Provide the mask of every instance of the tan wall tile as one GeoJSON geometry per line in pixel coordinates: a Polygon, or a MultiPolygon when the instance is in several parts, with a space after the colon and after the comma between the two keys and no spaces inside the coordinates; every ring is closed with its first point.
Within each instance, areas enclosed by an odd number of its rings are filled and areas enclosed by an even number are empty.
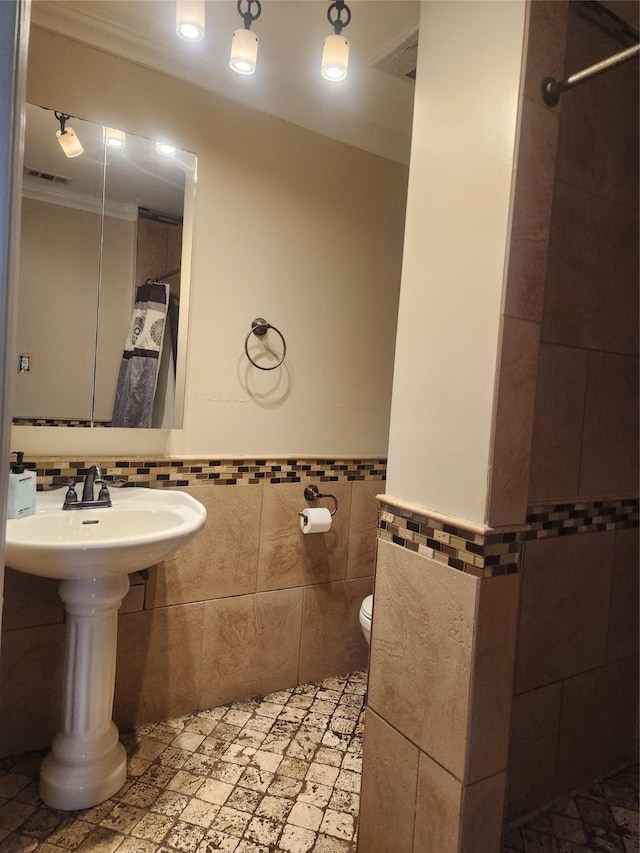
{"type": "Polygon", "coordinates": [[[559,113],[546,107],[542,102],[538,91],[535,102],[524,98],[522,113],[516,177],[516,185],[511,237],[505,311],[507,315],[540,322],[542,318],[544,292],[555,170],[555,164],[559,125],[559,113]]]}
{"type": "Polygon", "coordinates": [[[64,620],[64,607],[57,591],[59,581],[30,575],[16,571],[7,567],[5,571],[4,602],[2,617],[2,625],[4,630],[58,623],[64,620]]]}
{"type": "Polygon", "coordinates": [[[546,686],[515,696],[512,707],[507,794],[507,820],[514,820],[554,800],[556,768],[562,694],[562,686],[560,681],[546,686]]]}
{"type": "Polygon", "coordinates": [[[521,586],[521,605],[515,687],[517,694],[604,664],[605,657],[609,604],[612,574],[614,538],[613,530],[593,533],[529,541],[525,547],[521,586]]]}
{"type": "Polygon", "coordinates": [[[637,354],[638,302],[638,212],[557,179],[554,198],[542,330],[542,341],[626,354],[637,354]]]}
{"type": "Polygon", "coordinates": [[[207,508],[207,522],[204,529],[172,558],[151,570],[147,590],[147,608],[246,594],[256,590],[257,558],[259,545],[262,486],[244,485],[240,486],[209,486],[186,490],[207,508]]]}
{"type": "Polygon", "coordinates": [[[559,80],[564,76],[565,60],[565,45],[569,4],[566,0],[555,0],[551,3],[546,0],[534,0],[530,5],[530,26],[527,50],[525,85],[525,96],[537,102],[541,99],[540,86],[542,79],[549,76],[559,80]]]}
{"type": "Polygon", "coordinates": [[[463,794],[463,800],[460,853],[495,853],[501,849],[506,781],[506,773],[502,772],[465,787],[463,794]]]}
{"type": "Polygon", "coordinates": [[[377,565],[370,665],[369,702],[372,708],[457,777],[462,778],[464,771],[470,680],[470,672],[478,580],[392,544],[380,540],[377,565]]]}
{"type": "Polygon", "coordinates": [[[438,851],[438,853],[457,853],[459,848],[462,799],[462,786],[460,781],[452,776],[442,767],[421,752],[419,764],[414,845],[413,850],[417,853],[421,851],[438,851]]]}
{"type": "Polygon", "coordinates": [[[615,530],[614,566],[607,646],[607,662],[631,656],[637,653],[639,646],[639,575],[638,570],[639,562],[639,530],[635,529],[615,530]]]}
{"type": "Polygon", "coordinates": [[[359,610],[364,597],[372,592],[373,582],[371,578],[356,579],[304,587],[302,631],[300,646],[299,683],[315,682],[335,674],[344,674],[366,668],[369,649],[359,623],[359,610]]]}
{"type": "Polygon", "coordinates": [[[144,609],[145,593],[145,585],[143,584],[130,585],[129,590],[123,600],[119,612],[120,614],[132,612],[144,609]]]}
{"type": "Polygon", "coordinates": [[[529,492],[531,500],[574,496],[578,494],[580,467],[580,454],[588,355],[585,350],[542,343],[540,347],[536,398],[532,438],[529,492]]]}
{"type": "Polygon", "coordinates": [[[66,628],[64,624],[4,632],[2,638],[2,650],[0,670],[0,755],[10,755],[48,746],[60,726],[66,628]]]}
{"type": "Polygon", "coordinates": [[[229,701],[245,699],[297,684],[302,611],[302,589],[289,589],[212,601],[205,603],[204,650],[200,677],[199,708],[210,708],[229,701]]]}
{"type": "Polygon", "coordinates": [[[510,717],[512,700],[520,583],[519,575],[504,576],[480,580],[478,613],[474,646],[466,779],[470,783],[493,775],[507,768],[510,717]]]}
{"type": "Polygon", "coordinates": [[[383,483],[379,481],[354,481],[352,485],[351,510],[347,570],[347,577],[357,577],[372,576],[374,572],[377,544],[376,545],[379,504],[375,496],[383,491],[383,483]]]}
{"type": "Polygon", "coordinates": [[[540,327],[538,323],[504,316],[498,381],[497,402],[494,424],[487,521],[492,526],[524,523],[526,517],[533,414],[535,398],[540,327]]]}
{"type": "Polygon", "coordinates": [[[638,474],[639,468],[638,445],[638,377],[638,359],[609,353],[589,353],[589,359],[581,465],[580,492],[585,495],[601,495],[638,494],[638,474]]]}
{"type": "Polygon", "coordinates": [[[411,853],[419,850],[413,844],[415,808],[419,750],[368,707],[366,713],[361,798],[360,803],[358,853],[411,853]]]}
{"type": "Polygon", "coordinates": [[[197,693],[202,654],[203,630],[203,604],[191,604],[130,613],[119,616],[114,718],[119,728],[128,728],[145,722],[163,720],[193,711],[197,708],[197,693]]]}
{"type": "MultiPolygon", "coordinates": [[[[260,549],[258,568],[258,590],[280,589],[344,579],[347,571],[347,557],[351,495],[351,484],[337,483],[319,483],[320,491],[333,493],[339,501],[339,510],[334,516],[331,530],[326,533],[304,535],[300,528],[298,513],[309,505],[303,497],[304,486],[300,484],[269,485],[264,487],[260,549]]],[[[331,508],[331,501],[320,501],[320,505],[331,508]]]]}
{"type": "Polygon", "coordinates": [[[558,759],[558,794],[564,794],[636,760],[638,709],[638,656],[572,677],[564,683],[558,759]]]}

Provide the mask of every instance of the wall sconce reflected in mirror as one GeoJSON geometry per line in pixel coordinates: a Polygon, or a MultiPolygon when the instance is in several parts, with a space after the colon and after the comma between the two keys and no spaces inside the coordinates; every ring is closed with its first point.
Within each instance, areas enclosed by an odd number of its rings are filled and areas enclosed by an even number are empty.
{"type": "Polygon", "coordinates": [[[321,73],[324,78],[330,81],[335,82],[345,79],[347,75],[349,55],[349,42],[342,35],[342,30],[351,22],[351,12],[344,0],[335,0],[328,8],[327,17],[334,29],[334,34],[326,37],[324,41],[321,68],[321,73]],[[335,11],[335,18],[332,18],[332,11],[335,11]],[[346,20],[341,20],[344,12],[346,20]]]}
{"type": "Polygon", "coordinates": [[[56,132],[56,136],[63,151],[68,158],[76,157],[82,154],[84,150],[72,127],[66,127],[66,123],[72,116],[57,111],[53,111],[60,124],[60,129],[56,132]]]}
{"type": "Polygon", "coordinates": [[[126,147],[126,135],[124,131],[109,127],[104,127],[104,141],[107,146],[116,149],[122,149],[126,147]]]}
{"type": "Polygon", "coordinates": [[[205,5],[204,0],[176,0],[176,34],[181,38],[188,41],[198,41],[202,40],[204,36],[205,16],[205,5]]]}
{"type": "Polygon", "coordinates": [[[247,0],[247,10],[242,12],[242,0],[238,0],[237,5],[238,12],[244,21],[244,27],[233,32],[230,59],[230,66],[232,70],[244,75],[250,75],[255,73],[257,60],[258,46],[258,37],[250,31],[251,24],[261,15],[261,3],[257,0],[247,0]],[[252,6],[255,6],[256,11],[252,13],[252,6]]]}
{"type": "Polygon", "coordinates": [[[167,157],[175,156],[176,150],[175,146],[161,142],[156,142],[156,151],[160,154],[167,157]]]}

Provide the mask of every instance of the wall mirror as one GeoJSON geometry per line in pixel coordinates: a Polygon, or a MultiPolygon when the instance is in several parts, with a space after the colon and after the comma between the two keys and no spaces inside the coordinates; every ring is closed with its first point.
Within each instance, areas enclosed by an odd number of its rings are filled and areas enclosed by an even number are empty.
{"type": "Polygon", "coordinates": [[[19,425],[178,428],[182,427],[196,155],[142,137],[72,117],[65,122],[65,130],[71,127],[84,150],[80,155],[67,158],[56,135],[62,125],[53,110],[27,104],[24,165],[13,422],[19,425]]]}

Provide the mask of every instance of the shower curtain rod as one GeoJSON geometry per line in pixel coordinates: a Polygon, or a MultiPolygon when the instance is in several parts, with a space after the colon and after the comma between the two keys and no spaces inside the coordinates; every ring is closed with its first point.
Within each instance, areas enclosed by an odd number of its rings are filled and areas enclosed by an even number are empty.
{"type": "Polygon", "coordinates": [[[636,44],[612,56],[574,74],[559,82],[551,77],[544,78],[541,85],[542,98],[546,105],[552,107],[557,105],[561,93],[599,74],[625,62],[637,56],[640,50],[640,44],[636,44]]]}
{"type": "Polygon", "coordinates": [[[147,283],[159,282],[165,279],[177,274],[181,272],[181,267],[172,271],[166,273],[162,275],[152,277],[146,280],[146,284],[147,283]]]}

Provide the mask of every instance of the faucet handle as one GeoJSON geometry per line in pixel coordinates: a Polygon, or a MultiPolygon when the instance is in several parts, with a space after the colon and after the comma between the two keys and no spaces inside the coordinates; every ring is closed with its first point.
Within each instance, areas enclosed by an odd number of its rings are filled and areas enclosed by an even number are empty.
{"type": "Polygon", "coordinates": [[[96,482],[101,482],[101,487],[98,496],[98,502],[102,501],[106,502],[106,505],[110,507],[112,504],[109,491],[107,485],[106,481],[101,479],[96,482]]]}
{"type": "Polygon", "coordinates": [[[73,503],[78,502],[78,497],[75,488],[75,481],[71,480],[67,483],[67,491],[64,500],[63,507],[66,507],[73,503]]]}

